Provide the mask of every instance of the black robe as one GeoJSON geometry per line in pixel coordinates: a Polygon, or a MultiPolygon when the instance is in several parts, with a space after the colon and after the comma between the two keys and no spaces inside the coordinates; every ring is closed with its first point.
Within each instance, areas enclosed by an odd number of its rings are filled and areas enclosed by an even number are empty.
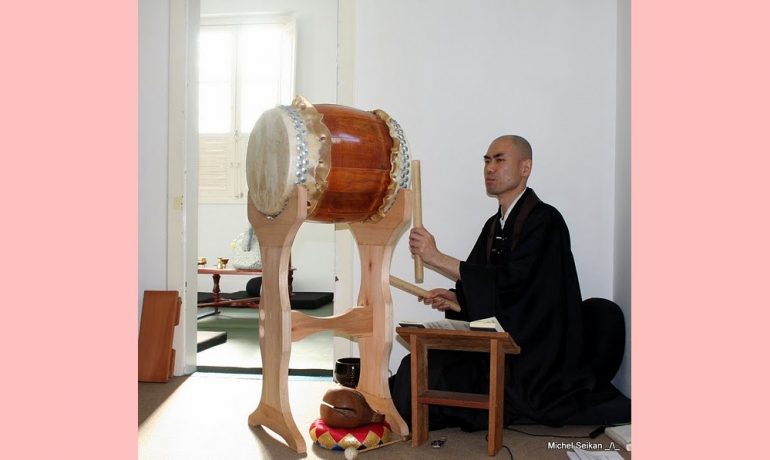
{"type": "MultiPolygon", "coordinates": [[[[581,295],[567,226],[560,213],[553,207],[538,200],[529,187],[512,210],[502,230],[503,240],[497,260],[490,260],[489,244],[501,211],[487,221],[467,260],[460,263],[461,280],[456,285],[456,291],[462,310],[459,314],[448,310],[446,316],[453,319],[474,320],[495,316],[521,347],[521,354],[506,356],[505,399],[505,425],[524,419],[557,427],[584,406],[596,384],[593,373],[582,359],[583,326],[581,320],[581,295]],[[536,200],[536,204],[527,215],[515,248],[511,248],[514,224],[527,198],[536,200]]],[[[485,393],[488,388],[489,374],[489,357],[479,353],[432,350],[429,355],[429,388],[451,391],[485,393]]],[[[466,430],[486,429],[486,411],[434,406],[430,407],[431,429],[447,426],[459,426],[466,430]]],[[[402,380],[408,373],[408,355],[391,381],[394,403],[407,421],[410,415],[408,382],[402,380]]]]}

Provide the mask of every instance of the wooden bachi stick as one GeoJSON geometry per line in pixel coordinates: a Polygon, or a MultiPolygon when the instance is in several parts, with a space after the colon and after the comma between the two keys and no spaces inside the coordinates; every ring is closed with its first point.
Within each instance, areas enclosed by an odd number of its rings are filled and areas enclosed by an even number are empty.
{"type": "MultiPolygon", "coordinates": [[[[422,217],[421,194],[421,185],[420,164],[419,160],[412,160],[411,163],[412,184],[414,200],[413,215],[413,228],[422,228],[422,217]]],[[[414,256],[415,278],[415,282],[420,285],[424,280],[424,270],[422,257],[416,255],[414,256]]]]}
{"type": "MultiPolygon", "coordinates": [[[[430,292],[419,287],[411,284],[390,274],[390,285],[399,289],[405,292],[412,294],[416,296],[425,298],[431,295],[430,292]]],[[[461,308],[459,304],[456,303],[447,299],[443,299],[448,303],[450,309],[456,312],[460,312],[461,308]]]]}
{"type": "Polygon", "coordinates": [[[407,436],[384,443],[373,446],[360,451],[358,451],[360,455],[369,451],[397,443],[409,441],[411,440],[411,435],[407,435],[407,436]]]}

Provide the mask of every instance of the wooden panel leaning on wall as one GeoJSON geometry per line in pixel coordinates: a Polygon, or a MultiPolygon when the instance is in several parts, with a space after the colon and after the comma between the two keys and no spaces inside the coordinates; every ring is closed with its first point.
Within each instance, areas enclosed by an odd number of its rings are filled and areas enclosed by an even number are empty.
{"type": "Polygon", "coordinates": [[[144,295],[139,335],[138,352],[138,380],[144,382],[167,382],[172,375],[175,353],[172,347],[175,326],[179,324],[181,301],[177,291],[145,291],[144,295]]]}

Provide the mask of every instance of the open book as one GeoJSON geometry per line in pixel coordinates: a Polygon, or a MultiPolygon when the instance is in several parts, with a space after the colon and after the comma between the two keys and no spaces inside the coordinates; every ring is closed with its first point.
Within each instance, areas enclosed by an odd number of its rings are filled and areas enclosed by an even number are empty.
{"type": "Polygon", "coordinates": [[[409,327],[467,331],[474,330],[478,331],[499,332],[505,332],[501,325],[495,317],[492,317],[469,322],[457,320],[447,319],[421,322],[409,321],[400,321],[399,324],[402,327],[409,327]]]}

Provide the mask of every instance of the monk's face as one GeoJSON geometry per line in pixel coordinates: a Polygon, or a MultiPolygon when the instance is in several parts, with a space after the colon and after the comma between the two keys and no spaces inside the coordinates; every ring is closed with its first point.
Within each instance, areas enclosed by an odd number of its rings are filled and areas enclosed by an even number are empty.
{"type": "Polygon", "coordinates": [[[529,176],[531,165],[531,160],[524,160],[516,146],[507,140],[495,140],[489,147],[487,152],[484,156],[484,175],[487,194],[503,199],[506,195],[516,195],[525,189],[525,178],[529,176]]]}

